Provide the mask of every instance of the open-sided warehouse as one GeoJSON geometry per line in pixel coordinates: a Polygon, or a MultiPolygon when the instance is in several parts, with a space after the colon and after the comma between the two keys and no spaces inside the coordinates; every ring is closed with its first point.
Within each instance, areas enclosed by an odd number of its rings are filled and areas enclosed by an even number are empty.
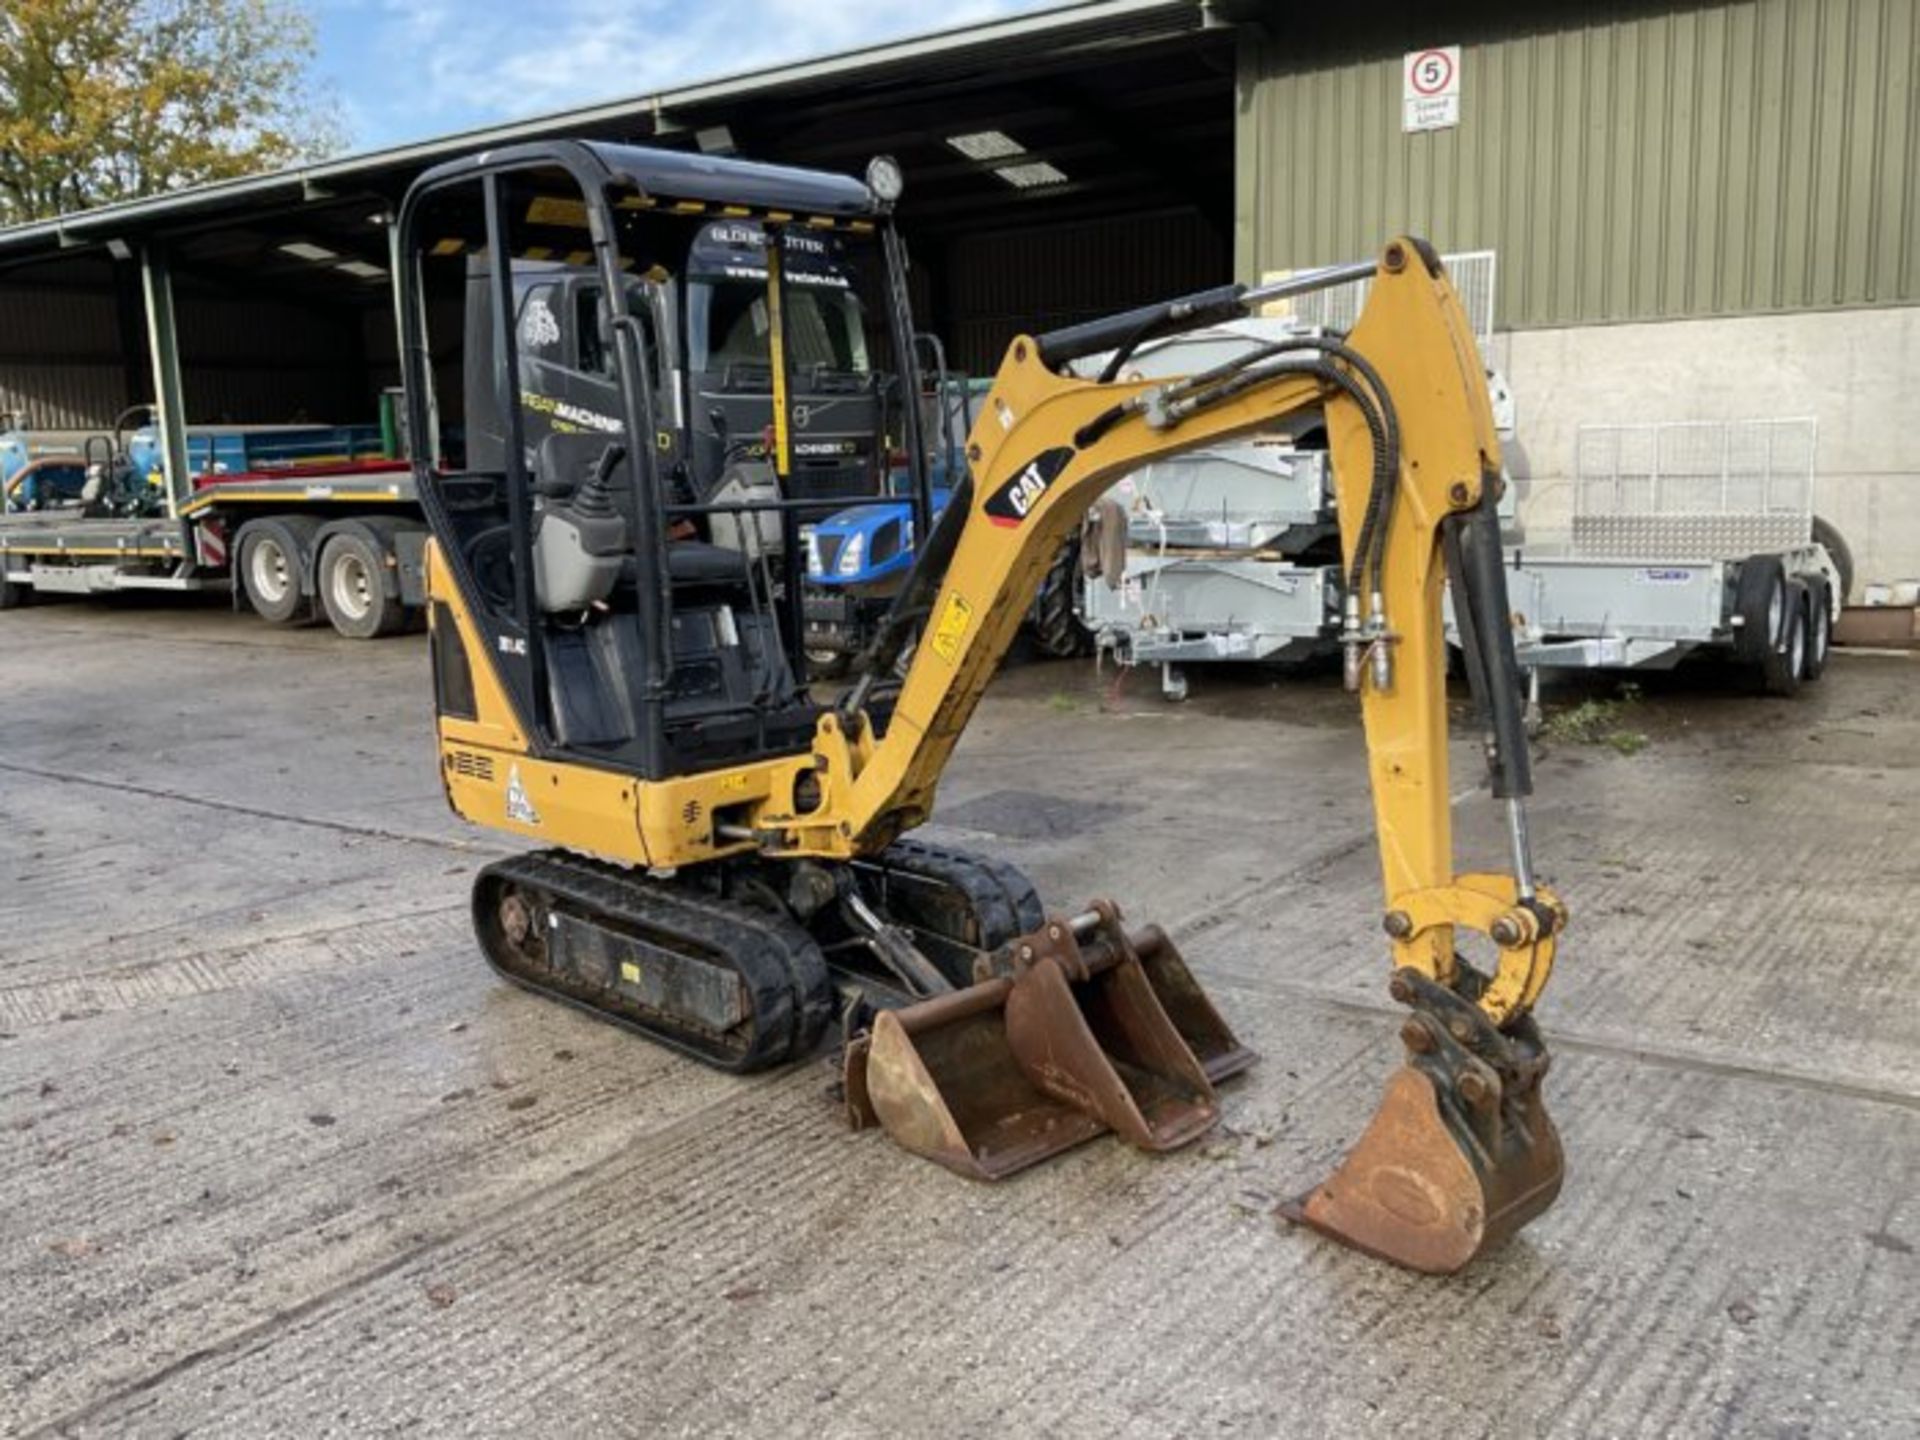
{"type": "Polygon", "coordinates": [[[154,393],[141,320],[139,252],[164,240],[178,294],[186,419],[198,423],[370,420],[378,391],[394,382],[384,223],[405,181],[436,158],[535,135],[598,134],[857,172],[873,152],[898,154],[910,179],[901,219],[915,248],[920,316],[966,368],[990,369],[1011,335],[1209,284],[1365,257],[1390,233],[1420,232],[1445,251],[1494,253],[1494,362],[1520,403],[1512,466],[1529,524],[1558,527],[1570,509],[1581,425],[1807,417],[1817,426],[1816,503],[1854,542],[1863,581],[1920,572],[1920,534],[1907,503],[1920,463],[1899,399],[1913,388],[1920,293],[1913,10],[1899,0],[1749,0],[1728,4],[1475,4],[1393,8],[1358,28],[1332,13],[1254,0],[1098,0],[932,36],[15,230],[0,235],[0,407],[45,429],[95,429],[154,393]],[[1426,47],[1457,55],[1455,124],[1405,130],[1406,61],[1426,47]]]}

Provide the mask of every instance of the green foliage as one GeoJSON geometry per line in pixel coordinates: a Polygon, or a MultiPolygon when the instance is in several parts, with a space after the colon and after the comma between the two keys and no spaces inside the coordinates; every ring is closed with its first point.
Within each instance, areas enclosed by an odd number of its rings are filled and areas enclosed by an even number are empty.
{"type": "Polygon", "coordinates": [[[1607,746],[1626,756],[1637,754],[1651,742],[1645,733],[1623,728],[1621,723],[1639,702],[1640,688],[1629,683],[1622,685],[1613,699],[1587,699],[1550,717],[1544,724],[1542,733],[1550,740],[1565,744],[1607,746]]]}
{"type": "Polygon", "coordinates": [[[339,147],[331,109],[312,100],[308,70],[314,52],[312,23],[296,0],[7,0],[0,7],[0,223],[16,223],[286,165],[339,147]]]}

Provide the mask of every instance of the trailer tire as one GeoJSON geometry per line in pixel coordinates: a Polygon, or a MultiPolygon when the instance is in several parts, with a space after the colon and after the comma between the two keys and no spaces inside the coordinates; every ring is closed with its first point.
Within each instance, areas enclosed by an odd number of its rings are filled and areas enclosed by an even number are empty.
{"type": "Polygon", "coordinates": [[[291,515],[250,520],[239,534],[239,580],[249,605],[262,620],[275,625],[304,625],[314,618],[304,579],[309,574],[317,522],[308,516],[291,515]]]}
{"type": "Polygon", "coordinates": [[[1752,666],[1761,666],[1780,649],[1786,637],[1790,595],[1783,565],[1778,555],[1753,555],[1742,563],[1736,590],[1735,612],[1741,622],[1734,643],[1735,656],[1740,662],[1752,666]]]}
{"type": "Polygon", "coordinates": [[[1815,579],[1807,583],[1805,650],[1802,678],[1809,682],[1819,681],[1826,667],[1831,646],[1832,611],[1825,579],[1815,579]]]}
{"type": "Polygon", "coordinates": [[[1026,618],[1026,629],[1035,646],[1045,654],[1057,658],[1076,658],[1092,654],[1094,634],[1080,619],[1076,602],[1081,579],[1079,538],[1075,536],[1063,544],[1044,576],[1026,618]]]}
{"type": "Polygon", "coordinates": [[[1782,641],[1763,658],[1759,671],[1762,687],[1766,694],[1783,698],[1791,697],[1798,692],[1805,670],[1807,647],[1807,594],[1804,586],[1795,583],[1787,586],[1782,641]]]}
{"type": "Polygon", "coordinates": [[[316,585],[330,623],[339,634],[348,639],[370,639],[397,633],[406,625],[406,608],[398,593],[391,593],[385,578],[388,557],[369,535],[350,530],[339,530],[329,537],[322,551],[316,573],[316,585]]]}
{"type": "Polygon", "coordinates": [[[1844,605],[1851,596],[1855,572],[1855,565],[1851,550],[1838,528],[1822,517],[1815,515],[1812,520],[1811,539],[1826,550],[1837,574],[1840,604],[1844,605]]]}
{"type": "MultiPolygon", "coordinates": [[[[30,586],[4,578],[4,574],[0,574],[0,611],[23,608],[32,602],[33,592],[30,586]]],[[[4,561],[0,561],[0,566],[4,566],[4,561]]]]}

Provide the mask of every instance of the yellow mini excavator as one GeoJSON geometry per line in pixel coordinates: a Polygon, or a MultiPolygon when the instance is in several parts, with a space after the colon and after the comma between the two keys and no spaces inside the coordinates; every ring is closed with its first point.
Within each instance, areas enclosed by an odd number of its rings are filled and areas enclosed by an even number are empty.
{"type": "Polygon", "coordinates": [[[1109,902],[1053,913],[1011,864],[904,838],[931,815],[940,775],[1054,553],[1094,499],[1129,470],[1189,448],[1323,418],[1334,464],[1346,579],[1345,670],[1363,713],[1385,886],[1384,922],[1407,1056],[1370,1125],[1336,1173],[1284,1213],[1346,1243],[1415,1269],[1450,1273],[1545,1210],[1559,1191],[1563,1160],[1540,1090],[1549,1057],[1530,1014],[1546,982],[1566,911],[1532,873],[1522,800],[1531,787],[1495,516],[1500,461],[1479,354],[1442,264],[1424,241],[1394,239],[1377,259],[1253,289],[1231,285],[1012,343],[981,410],[950,500],[934,518],[916,442],[913,569],[843,694],[822,702],[808,685],[799,619],[804,520],[847,502],[808,494],[806,437],[825,393],[917,395],[904,247],[891,221],[901,175],[885,157],[854,178],[600,143],[549,142],[490,151],[426,172],[401,206],[399,304],[416,481],[430,521],[431,645],[443,783],[459,815],[542,846],[485,868],[472,897],[479,946],[501,975],[716,1066],[740,1072],[806,1058],[839,1023],[849,1117],[961,1174],[997,1179],[1108,1131],[1148,1151],[1191,1142],[1219,1118],[1216,1085],[1254,1061],[1158,928],[1130,934],[1109,902]],[[1450,831],[1442,587],[1449,587],[1469,681],[1486,718],[1492,789],[1508,816],[1512,873],[1455,874],[1450,831]],[[1361,277],[1373,284],[1352,332],[1280,340],[1183,379],[1128,379],[1128,359],[1144,342],[1248,314],[1269,301],[1361,277]],[[771,425],[699,457],[685,436],[730,432],[709,398],[762,393],[771,425]],[[435,370],[463,348],[464,394],[437,396],[435,370]],[[1482,937],[1495,959],[1476,969],[1456,954],[1462,931],[1482,937]],[[883,296],[872,364],[860,331],[871,296],[883,296]],[[848,253],[863,244],[880,258],[864,280],[848,253]]]}

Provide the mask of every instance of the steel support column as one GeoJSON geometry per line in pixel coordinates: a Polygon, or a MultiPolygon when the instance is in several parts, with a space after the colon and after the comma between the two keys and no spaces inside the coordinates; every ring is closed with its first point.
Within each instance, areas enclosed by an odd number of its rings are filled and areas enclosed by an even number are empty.
{"type": "Polygon", "coordinates": [[[176,516],[191,487],[187,460],[185,404],[177,344],[177,331],[170,269],[164,248],[151,241],[141,247],[140,259],[149,351],[152,359],[156,418],[165,482],[168,516],[176,516]]]}

